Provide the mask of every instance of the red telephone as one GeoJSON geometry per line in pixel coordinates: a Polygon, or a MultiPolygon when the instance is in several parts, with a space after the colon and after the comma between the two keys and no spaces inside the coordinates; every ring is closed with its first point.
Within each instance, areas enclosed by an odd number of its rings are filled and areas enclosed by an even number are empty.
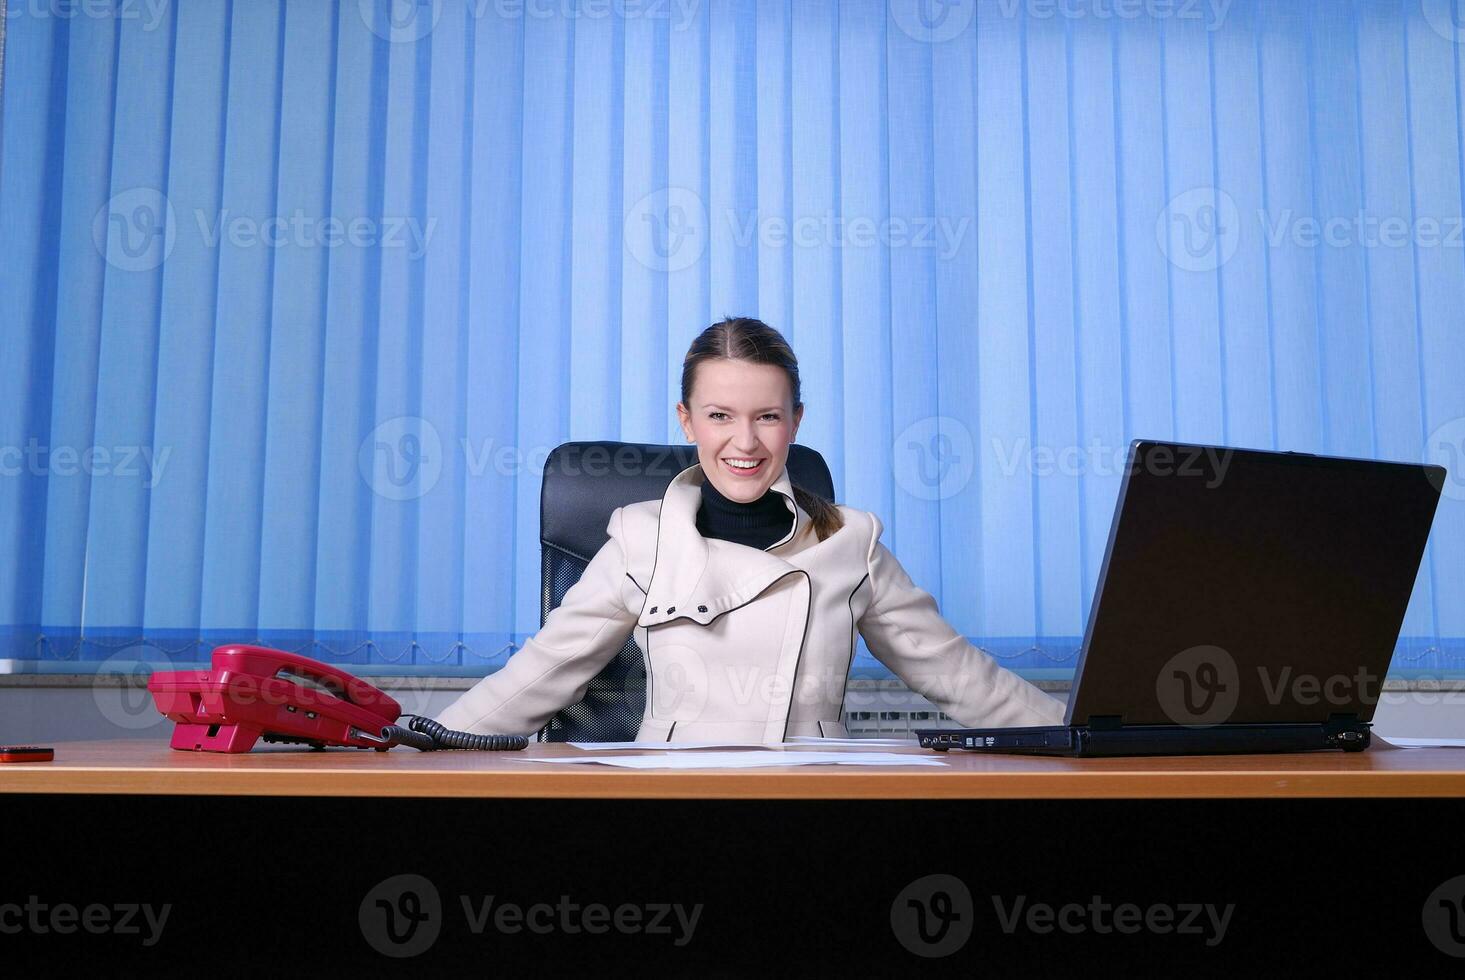
{"type": "Polygon", "coordinates": [[[248,752],[261,737],[267,742],[300,742],[319,749],[329,745],[386,750],[399,743],[426,751],[439,748],[482,749],[523,749],[528,739],[521,735],[483,735],[450,731],[432,719],[412,716],[407,726],[398,726],[402,708],[395,699],[339,668],[296,654],[257,646],[227,645],[213,650],[211,669],[153,673],[147,686],[159,711],[176,724],[170,744],[173,749],[233,753],[248,752]]]}

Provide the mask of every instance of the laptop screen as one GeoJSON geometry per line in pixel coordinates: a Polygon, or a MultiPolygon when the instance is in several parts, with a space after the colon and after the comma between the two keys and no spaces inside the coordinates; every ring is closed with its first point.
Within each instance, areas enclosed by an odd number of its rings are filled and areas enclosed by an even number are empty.
{"type": "Polygon", "coordinates": [[[1440,467],[1160,442],[1132,442],[1069,704],[1068,723],[1085,724],[1102,715],[1130,724],[1300,723],[1325,721],[1337,714],[1370,721],[1399,634],[1444,480],[1440,467]]]}

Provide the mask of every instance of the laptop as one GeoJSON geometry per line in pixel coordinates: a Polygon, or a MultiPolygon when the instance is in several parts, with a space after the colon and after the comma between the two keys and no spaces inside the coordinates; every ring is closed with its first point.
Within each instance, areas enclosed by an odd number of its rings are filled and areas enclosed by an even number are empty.
{"type": "Polygon", "coordinates": [[[1370,725],[1421,562],[1447,471],[1438,466],[1141,440],[1132,441],[1063,725],[1047,727],[916,730],[920,745],[932,749],[1077,756],[1172,755],[1366,749],[1370,741],[1370,725]]]}

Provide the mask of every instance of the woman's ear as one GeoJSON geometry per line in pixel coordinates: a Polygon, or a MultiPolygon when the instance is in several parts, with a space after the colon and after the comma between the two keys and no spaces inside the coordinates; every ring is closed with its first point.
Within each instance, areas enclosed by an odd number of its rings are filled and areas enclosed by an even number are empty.
{"type": "Polygon", "coordinates": [[[689,443],[693,443],[696,441],[691,428],[691,419],[690,414],[683,402],[679,402],[676,407],[680,423],[683,429],[684,435],[689,443]]]}
{"type": "Polygon", "coordinates": [[[790,442],[794,442],[804,411],[804,406],[800,405],[793,413],[793,429],[790,436],[790,442]]]}

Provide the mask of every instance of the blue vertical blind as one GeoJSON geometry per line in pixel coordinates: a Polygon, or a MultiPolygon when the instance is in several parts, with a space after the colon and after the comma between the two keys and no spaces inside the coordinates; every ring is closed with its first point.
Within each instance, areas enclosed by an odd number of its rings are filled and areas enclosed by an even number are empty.
{"type": "Polygon", "coordinates": [[[675,416],[681,356],[697,331],[725,314],[757,314],[785,332],[802,359],[807,413],[799,438],[828,459],[841,501],[880,514],[893,550],[957,628],[1018,667],[1072,670],[1130,438],[1149,437],[1453,464],[1453,472],[1405,626],[1396,669],[1445,670],[1465,664],[1465,387],[1461,17],[1455,0],[1143,3],[1023,0],[756,2],[749,0],[158,0],[98,6],[9,0],[0,163],[0,657],[48,660],[201,659],[215,641],[257,639],[352,663],[491,668],[539,625],[538,502],[542,460],[571,438],[681,442],[675,416]]]}

